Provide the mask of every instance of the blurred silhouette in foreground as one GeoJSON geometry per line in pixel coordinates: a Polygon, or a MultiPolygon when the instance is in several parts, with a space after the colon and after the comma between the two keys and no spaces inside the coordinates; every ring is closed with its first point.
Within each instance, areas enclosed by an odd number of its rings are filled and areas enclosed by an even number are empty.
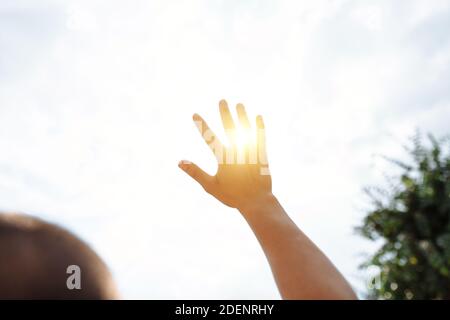
{"type": "Polygon", "coordinates": [[[193,119],[203,138],[214,154],[218,162],[218,170],[214,176],[209,175],[193,163],[184,160],[179,163],[179,167],[195,180],[209,193],[227,206],[238,209],[253,231],[262,247],[268,260],[281,295],[285,299],[355,299],[356,297],[351,287],[329,260],[320,250],[296,225],[289,217],[272,192],[272,184],[267,161],[264,124],[261,116],[256,117],[256,133],[252,128],[244,107],[241,103],[236,106],[239,124],[235,123],[225,100],[221,100],[219,106],[222,122],[229,141],[227,145],[222,144],[201,117],[195,113],[193,119]]]}
{"type": "Polygon", "coordinates": [[[0,299],[116,299],[116,290],[109,271],[104,263],[89,246],[67,231],[55,225],[49,224],[41,220],[25,215],[0,213],[0,299]],[[68,282],[71,275],[67,273],[69,266],[74,266],[80,270],[81,279],[79,288],[68,289],[68,282]]]}

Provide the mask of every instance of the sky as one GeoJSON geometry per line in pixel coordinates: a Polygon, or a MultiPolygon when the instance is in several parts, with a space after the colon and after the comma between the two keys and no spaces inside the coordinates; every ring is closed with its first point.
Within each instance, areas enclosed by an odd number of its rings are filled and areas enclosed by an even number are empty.
{"type": "Polygon", "coordinates": [[[396,172],[381,156],[405,157],[403,146],[417,129],[439,136],[450,133],[450,2],[445,0],[351,1],[240,0],[100,1],[17,0],[0,2],[0,210],[30,213],[68,228],[88,242],[109,265],[124,299],[279,299],[279,295],[263,253],[247,224],[237,211],[221,205],[176,167],[179,160],[190,159],[214,174],[215,159],[199,136],[190,116],[199,112],[223,139],[217,102],[225,97],[231,106],[243,102],[251,116],[264,115],[274,192],[294,221],[331,259],[362,297],[368,275],[357,267],[378,245],[364,241],[353,229],[360,224],[369,207],[362,189],[367,185],[382,184],[385,176],[396,172]]]}

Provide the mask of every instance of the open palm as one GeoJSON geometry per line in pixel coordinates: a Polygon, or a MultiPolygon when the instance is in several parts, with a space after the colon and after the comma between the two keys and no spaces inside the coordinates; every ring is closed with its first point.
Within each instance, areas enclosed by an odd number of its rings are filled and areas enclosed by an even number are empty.
{"type": "Polygon", "coordinates": [[[239,123],[235,124],[225,100],[220,100],[219,107],[222,121],[229,143],[226,145],[222,144],[204,120],[199,115],[194,114],[193,119],[204,140],[213,152],[218,162],[218,170],[214,176],[209,175],[193,163],[185,160],[179,163],[179,167],[195,180],[209,193],[228,206],[240,209],[252,204],[259,199],[271,194],[271,179],[268,169],[266,153],[264,124],[261,116],[256,117],[256,134],[253,130],[243,105],[239,103],[236,107],[239,123]]]}

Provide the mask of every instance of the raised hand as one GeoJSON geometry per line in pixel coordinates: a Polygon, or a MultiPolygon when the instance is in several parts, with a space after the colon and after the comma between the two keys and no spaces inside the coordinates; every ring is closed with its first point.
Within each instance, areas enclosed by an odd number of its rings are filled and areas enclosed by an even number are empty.
{"type": "Polygon", "coordinates": [[[252,205],[256,202],[270,196],[272,192],[271,177],[269,173],[266,154],[265,131],[263,120],[261,116],[256,116],[256,128],[252,127],[244,107],[241,103],[236,106],[238,122],[234,121],[227,104],[225,100],[220,100],[219,107],[222,121],[228,140],[228,144],[222,144],[204,120],[199,115],[194,114],[193,119],[203,138],[217,159],[218,167],[217,173],[212,177],[192,162],[184,160],[179,163],[179,167],[195,180],[209,193],[228,206],[241,210],[252,205]]]}
{"type": "Polygon", "coordinates": [[[211,176],[194,164],[187,161],[181,161],[179,167],[195,180],[209,193],[228,206],[238,209],[250,226],[262,247],[268,260],[281,295],[284,299],[352,299],[356,298],[355,294],[344,278],[328,259],[298,227],[291,219],[273,194],[266,156],[264,125],[262,119],[259,115],[256,120],[256,133],[252,128],[242,103],[237,105],[238,124],[234,122],[226,103],[223,99],[219,104],[221,117],[228,139],[229,145],[222,144],[201,117],[195,114],[193,118],[203,138],[214,154],[218,162],[218,169],[215,175],[211,176]]]}

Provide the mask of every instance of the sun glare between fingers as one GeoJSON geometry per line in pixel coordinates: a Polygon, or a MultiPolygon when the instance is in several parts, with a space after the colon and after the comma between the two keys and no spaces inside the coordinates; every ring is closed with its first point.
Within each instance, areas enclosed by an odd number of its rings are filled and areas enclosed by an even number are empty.
{"type": "Polygon", "coordinates": [[[244,151],[250,148],[252,143],[253,143],[250,131],[249,130],[245,130],[241,128],[237,128],[236,131],[236,145],[237,149],[244,151]]]}

